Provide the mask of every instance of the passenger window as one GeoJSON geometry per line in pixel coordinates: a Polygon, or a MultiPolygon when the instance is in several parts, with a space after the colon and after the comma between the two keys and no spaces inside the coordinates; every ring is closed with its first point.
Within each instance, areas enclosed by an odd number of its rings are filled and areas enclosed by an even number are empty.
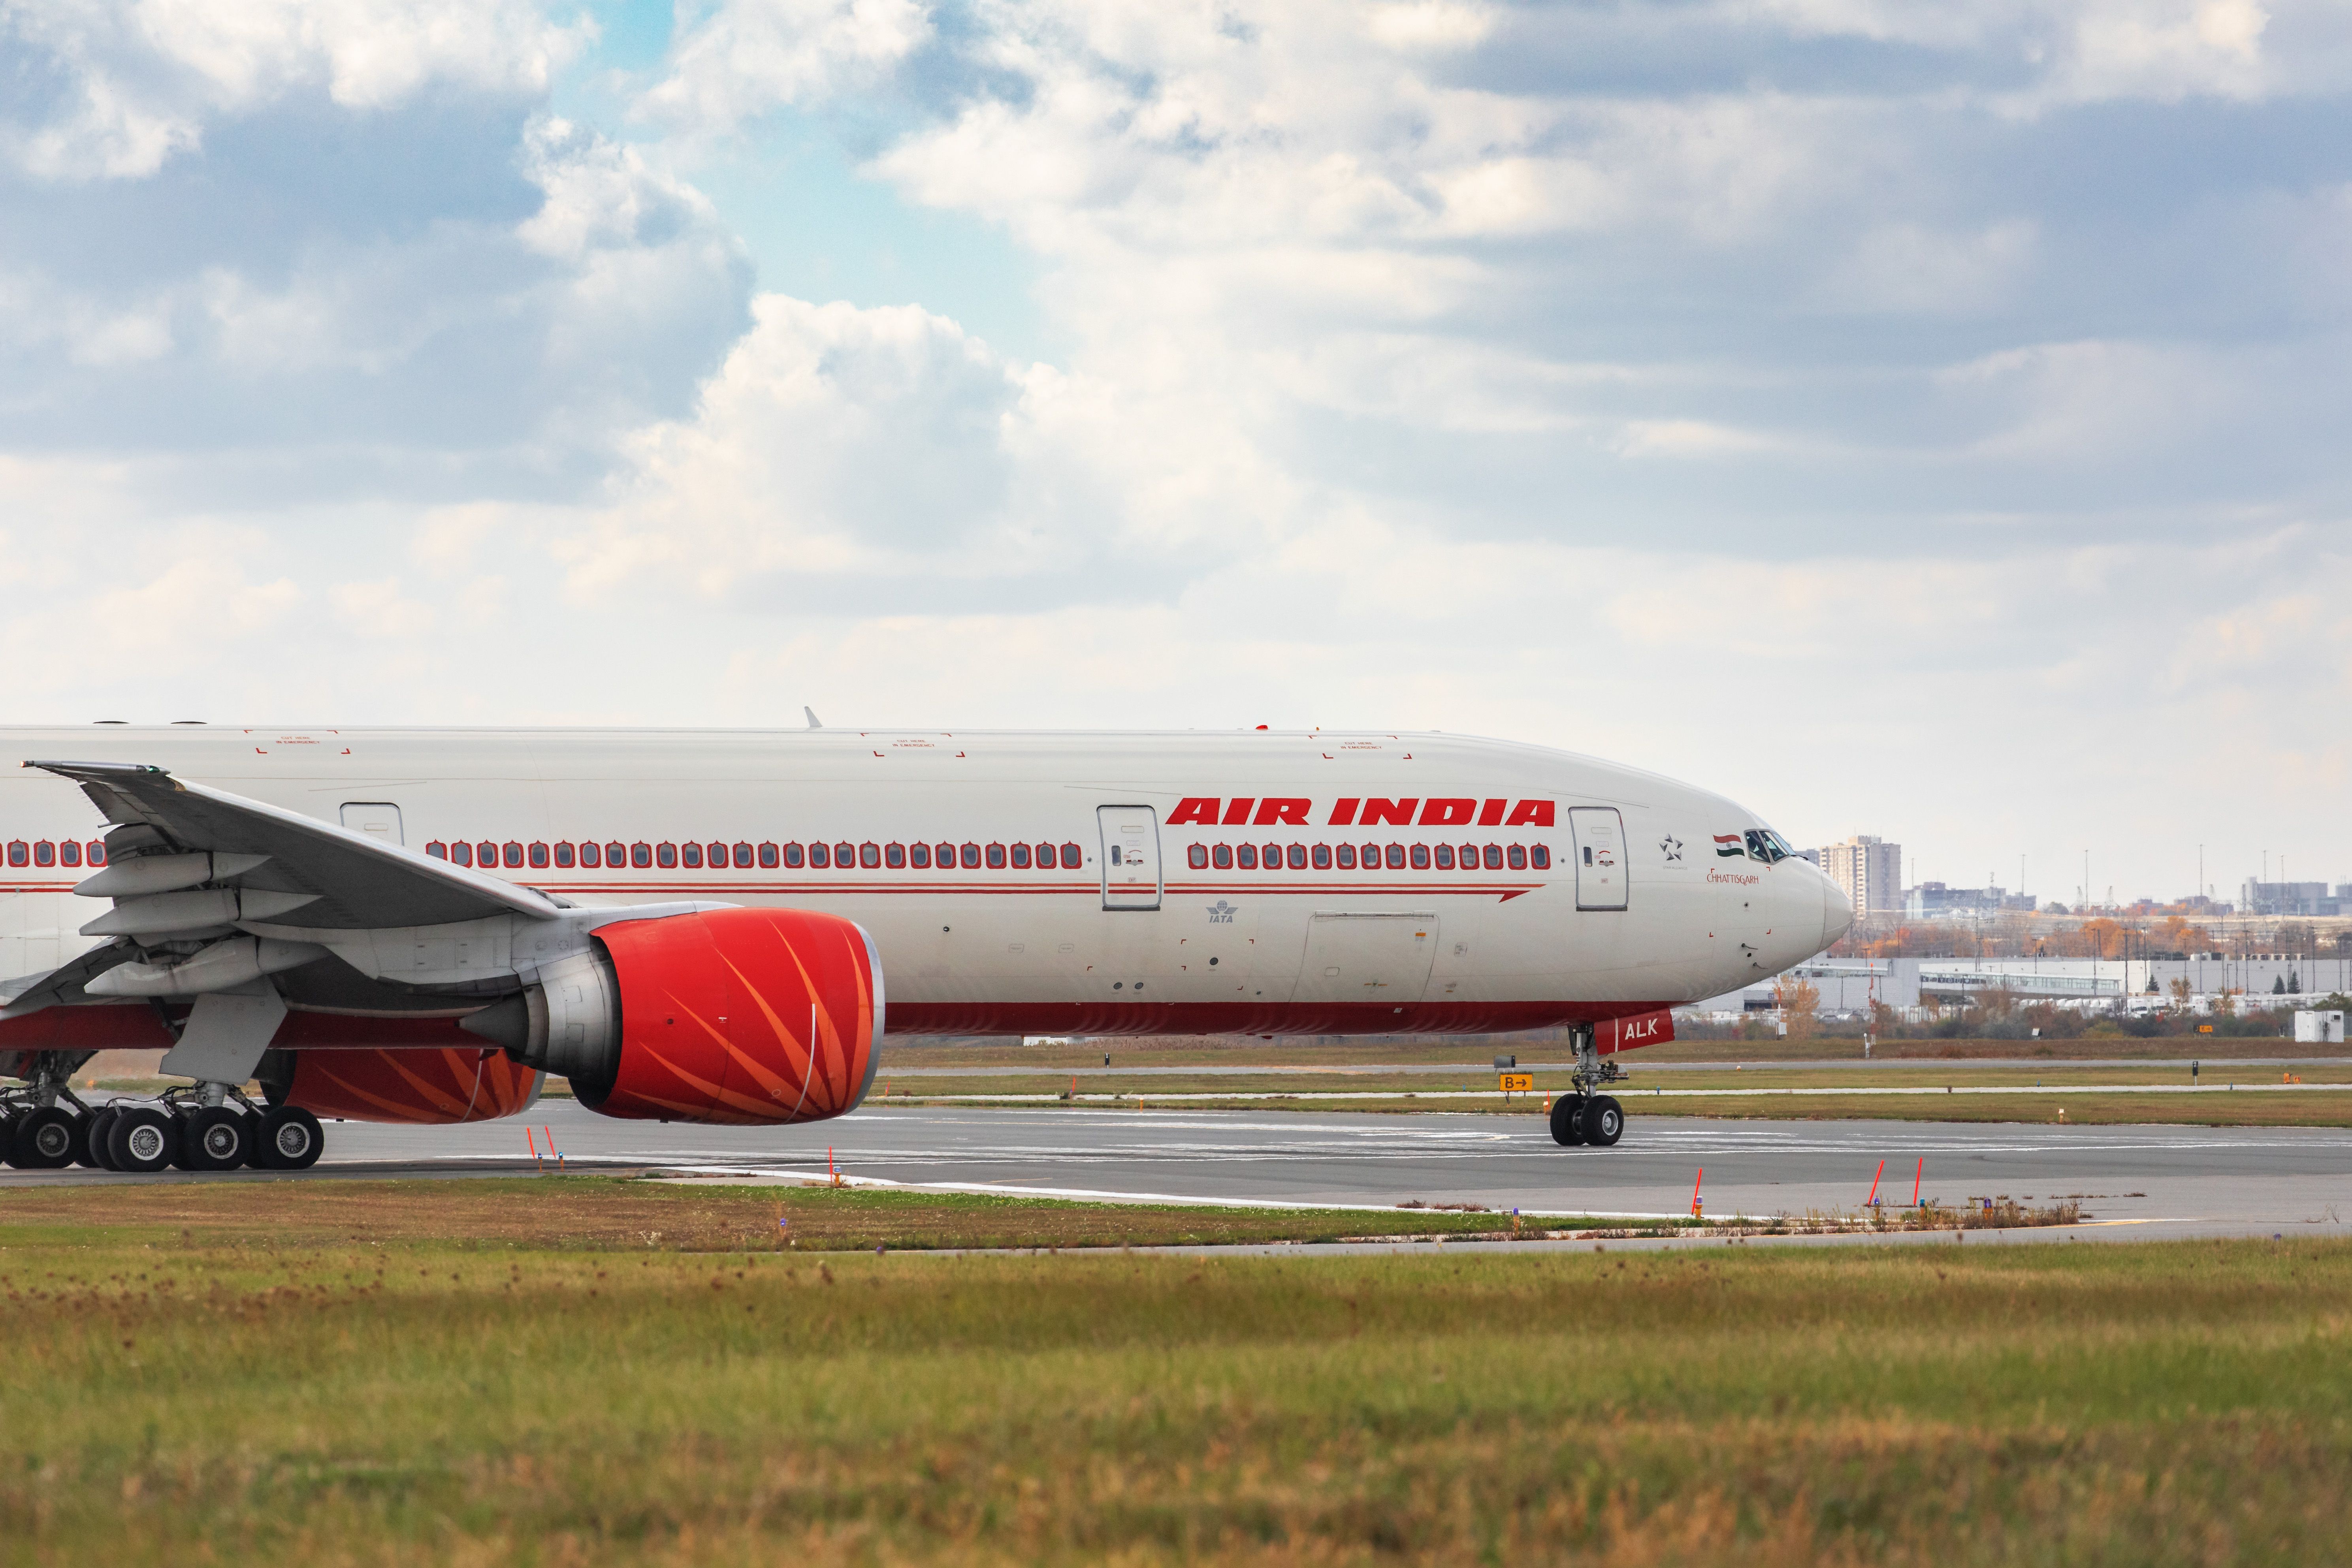
{"type": "Polygon", "coordinates": [[[1040,843],[1035,846],[1036,865],[1039,868],[1051,869],[1055,867],[1056,858],[1055,847],[1050,843],[1040,843]]]}
{"type": "Polygon", "coordinates": [[[589,868],[601,868],[603,858],[602,847],[594,842],[583,842],[579,847],[580,866],[589,868]]]}
{"type": "Polygon", "coordinates": [[[1032,862],[1032,847],[1024,843],[1016,843],[1011,847],[1011,856],[1013,868],[1018,869],[1029,869],[1032,862]]]}
{"type": "Polygon", "coordinates": [[[929,868],[931,862],[931,850],[929,845],[923,843],[917,843],[910,847],[910,859],[912,867],[919,868],[929,868]]]}
{"type": "Polygon", "coordinates": [[[79,841],[63,841],[58,847],[62,863],[68,867],[79,867],[81,862],[81,847],[79,841]]]}
{"type": "Polygon", "coordinates": [[[965,843],[961,849],[961,864],[965,868],[979,868],[981,862],[981,847],[974,843],[965,843]]]}
{"type": "Polygon", "coordinates": [[[1549,869],[1551,864],[1549,852],[1547,846],[1538,845],[1532,847],[1530,851],[1533,866],[1538,869],[1549,869]]]}
{"type": "Polygon", "coordinates": [[[616,869],[623,868],[628,858],[628,848],[618,841],[609,841],[604,845],[604,865],[609,868],[616,869]]]}
{"type": "Polygon", "coordinates": [[[462,841],[452,844],[450,852],[453,862],[461,866],[471,867],[473,863],[473,848],[471,843],[462,841]]]}
{"type": "Polygon", "coordinates": [[[1060,848],[1061,866],[1066,869],[1080,869],[1084,863],[1083,855],[1080,846],[1074,842],[1065,842],[1060,848]]]}
{"type": "Polygon", "coordinates": [[[1362,869],[1376,870],[1381,868],[1381,851],[1378,844],[1367,844],[1362,846],[1361,854],[1362,869]]]}
{"type": "Polygon", "coordinates": [[[1434,847],[1434,862],[1437,869],[1452,869],[1454,866],[1454,852],[1452,845],[1441,844],[1434,847]]]}
{"type": "Polygon", "coordinates": [[[1390,844],[1386,849],[1386,864],[1389,869],[1403,869],[1406,865],[1406,852],[1403,846],[1397,844],[1390,844]]]}
{"type": "Polygon", "coordinates": [[[520,868],[524,862],[524,850],[520,841],[508,841],[503,847],[503,860],[506,867],[511,868],[520,868]]]}
{"type": "Polygon", "coordinates": [[[446,844],[442,841],[429,841],[425,847],[425,854],[430,858],[446,859],[449,857],[446,844]]]}
{"type": "Polygon", "coordinates": [[[1479,865],[1479,855],[1478,847],[1474,844],[1464,844],[1460,849],[1460,868],[1465,871],[1475,871],[1479,865]]]}
{"type": "Polygon", "coordinates": [[[1302,844],[1293,844],[1286,847],[1286,855],[1287,864],[1291,869],[1306,869],[1307,863],[1307,847],[1302,844]]]}
{"type": "Polygon", "coordinates": [[[1336,857],[1339,868],[1345,869],[1354,869],[1357,865],[1357,850],[1353,844],[1340,844],[1336,850],[1336,857]]]}
{"type": "Polygon", "coordinates": [[[92,840],[88,843],[86,849],[87,863],[92,867],[103,867],[107,862],[107,856],[104,843],[100,840],[92,840]]]}
{"type": "Polygon", "coordinates": [[[1256,846],[1250,844],[1243,844],[1236,848],[1239,868],[1254,870],[1257,868],[1258,856],[1256,846]]]}
{"type": "Polygon", "coordinates": [[[754,864],[754,848],[749,842],[738,842],[732,846],[732,865],[739,868],[749,868],[754,864]]]}
{"type": "Polygon", "coordinates": [[[1318,870],[1327,870],[1332,868],[1332,849],[1328,844],[1317,844],[1312,850],[1312,861],[1314,868],[1318,870]]]}
{"type": "Polygon", "coordinates": [[[856,852],[856,847],[847,842],[837,842],[834,847],[835,868],[850,868],[854,865],[856,852]]]}
{"type": "Polygon", "coordinates": [[[1484,847],[1484,863],[1486,869],[1500,869],[1503,866],[1503,852],[1500,846],[1490,844],[1484,847]]]}
{"type": "Polygon", "coordinates": [[[657,846],[656,851],[656,865],[663,868],[675,868],[678,861],[678,854],[677,845],[665,841],[657,846]]]}
{"type": "Polygon", "coordinates": [[[653,864],[653,847],[645,841],[637,841],[630,846],[629,854],[632,866],[636,868],[646,868],[653,864]]]}
{"type": "Polygon", "coordinates": [[[476,847],[479,865],[484,868],[493,868],[499,864],[498,847],[494,841],[482,841],[476,847]]]}
{"type": "Polygon", "coordinates": [[[881,862],[880,846],[871,840],[858,846],[858,865],[866,869],[879,868],[881,862]]]}
{"type": "Polygon", "coordinates": [[[935,860],[937,868],[942,869],[950,869],[956,867],[958,858],[955,845],[946,843],[939,843],[935,848],[935,860]]]}
{"type": "Polygon", "coordinates": [[[894,842],[886,846],[884,851],[885,865],[892,868],[904,868],[908,863],[907,847],[902,843],[894,842]]]}
{"type": "Polygon", "coordinates": [[[1214,868],[1220,869],[1231,868],[1234,864],[1234,856],[1232,847],[1223,843],[1214,847],[1213,853],[1214,868]]]}
{"type": "Polygon", "coordinates": [[[1517,870],[1523,870],[1527,868],[1527,853],[1524,846],[1515,844],[1509,847],[1507,852],[1509,868],[1517,870]]]}
{"type": "Polygon", "coordinates": [[[796,841],[785,844],[782,847],[782,858],[785,867],[792,868],[802,868],[805,862],[805,853],[802,845],[796,841]]]}
{"type": "Polygon", "coordinates": [[[780,865],[781,854],[779,844],[772,841],[763,841],[757,847],[757,864],[763,868],[775,868],[780,865]]]}
{"type": "Polygon", "coordinates": [[[1410,858],[1412,867],[1415,869],[1428,869],[1431,866],[1431,857],[1428,846],[1422,844],[1415,844],[1411,847],[1410,858]]]}
{"type": "Polygon", "coordinates": [[[812,842],[808,847],[809,865],[814,868],[829,868],[831,865],[831,851],[828,846],[821,842],[812,842]]]}
{"type": "Polygon", "coordinates": [[[551,863],[551,853],[549,846],[543,842],[533,842],[528,848],[528,860],[530,865],[535,868],[546,868],[551,863]]]}
{"type": "Polygon", "coordinates": [[[35,862],[37,866],[47,867],[52,866],[56,863],[57,854],[55,842],[47,840],[37,841],[35,847],[35,862]]]}
{"type": "Polygon", "coordinates": [[[701,845],[690,842],[684,846],[682,853],[684,865],[690,868],[700,868],[703,862],[703,852],[701,845]]]}
{"type": "Polygon", "coordinates": [[[572,868],[575,863],[575,847],[571,841],[560,841],[554,846],[553,854],[555,866],[563,868],[572,868]]]}
{"type": "Polygon", "coordinates": [[[1209,852],[1205,845],[1196,843],[1190,846],[1187,851],[1187,863],[1192,869],[1204,869],[1209,868],[1209,852]]]}
{"type": "Polygon", "coordinates": [[[1284,864],[1283,847],[1276,844],[1267,844],[1263,848],[1263,864],[1266,869],[1280,869],[1284,864]]]}
{"type": "Polygon", "coordinates": [[[725,868],[728,864],[728,853],[727,847],[723,842],[712,841],[707,845],[707,858],[709,866],[713,868],[725,868]]]}

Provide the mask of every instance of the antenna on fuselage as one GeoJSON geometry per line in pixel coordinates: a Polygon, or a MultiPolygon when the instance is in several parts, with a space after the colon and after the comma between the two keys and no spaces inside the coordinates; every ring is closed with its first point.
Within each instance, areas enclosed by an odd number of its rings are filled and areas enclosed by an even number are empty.
{"type": "Polygon", "coordinates": [[[805,705],[803,710],[807,721],[807,728],[811,730],[816,730],[824,727],[811,707],[805,705]]]}

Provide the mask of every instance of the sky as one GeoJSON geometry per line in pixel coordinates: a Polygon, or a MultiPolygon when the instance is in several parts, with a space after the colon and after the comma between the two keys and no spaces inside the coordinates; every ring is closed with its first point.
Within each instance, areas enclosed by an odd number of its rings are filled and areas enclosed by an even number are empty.
{"type": "Polygon", "coordinates": [[[804,703],[832,725],[1444,729],[1569,747],[1720,789],[1802,846],[1869,832],[1905,843],[1916,877],[2082,897],[2167,897],[2269,874],[2352,881],[2352,8],[2308,0],[1710,0],[1505,5],[1441,0],[979,1],[0,0],[0,642],[11,722],[798,724],[804,703]]]}

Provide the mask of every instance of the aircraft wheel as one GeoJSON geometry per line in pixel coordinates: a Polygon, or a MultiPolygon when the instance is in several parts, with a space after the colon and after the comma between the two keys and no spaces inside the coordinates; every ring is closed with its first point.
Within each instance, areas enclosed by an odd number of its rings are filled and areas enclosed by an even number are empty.
{"type": "Polygon", "coordinates": [[[318,1121],[309,1110],[283,1104],[268,1111],[262,1120],[261,1136],[267,1169],[306,1170],[316,1163],[323,1150],[323,1132],[318,1121]]]}
{"type": "Polygon", "coordinates": [[[1615,1145],[1622,1138],[1624,1125],[1623,1113],[1618,1102],[1612,1097],[1597,1096],[1588,1101],[1579,1122],[1585,1142],[1595,1146],[1607,1147],[1615,1145]]]}
{"type": "Polygon", "coordinates": [[[137,1106],[118,1112],[108,1136],[108,1152],[114,1170],[147,1173],[158,1172],[173,1163],[180,1149],[179,1118],[152,1106],[137,1106]]]}
{"type": "Polygon", "coordinates": [[[199,1171],[225,1171],[243,1166],[255,1135],[249,1118],[242,1111],[225,1105],[201,1108],[184,1118],[182,1129],[184,1167],[199,1171]]]}
{"type": "Polygon", "coordinates": [[[269,1111],[254,1112],[249,1119],[249,1129],[244,1163],[248,1169],[269,1170],[279,1168],[273,1162],[274,1152],[269,1141],[269,1111]]]}
{"type": "Polygon", "coordinates": [[[21,1169],[60,1169],[73,1163],[76,1129],[72,1113],[58,1106],[35,1109],[16,1118],[11,1134],[7,1163],[21,1169]]]}
{"type": "Polygon", "coordinates": [[[1549,1129],[1556,1142],[1564,1146],[1580,1145],[1586,1141],[1580,1126],[1580,1111],[1585,1102],[1580,1096],[1562,1095],[1554,1100],[1549,1116],[1549,1129]]]}
{"type": "Polygon", "coordinates": [[[110,1104],[94,1111],[87,1118],[86,1131],[87,1152],[81,1163],[91,1167],[105,1170],[115,1170],[108,1146],[108,1139],[119,1111],[110,1104]]]}

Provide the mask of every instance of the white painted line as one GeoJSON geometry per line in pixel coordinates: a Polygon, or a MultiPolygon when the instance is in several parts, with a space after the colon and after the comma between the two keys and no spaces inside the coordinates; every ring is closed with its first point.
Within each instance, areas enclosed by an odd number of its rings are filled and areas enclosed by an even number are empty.
{"type": "MultiPolygon", "coordinates": [[[[2206,1094],[2284,1092],[2352,1092],[2352,1083],[2292,1084],[2254,1083],[2215,1085],[2040,1085],[2023,1086],[1749,1088],[1648,1089],[1612,1085],[1612,1094],[1634,1101],[1661,1098],[1876,1097],[1986,1095],[2206,1094]]],[[[1349,1101],[1414,1100],[1529,1100],[1529,1095],[1507,1096],[1496,1090],[1423,1090],[1384,1091],[1281,1091],[1083,1093],[1073,1098],[1059,1094],[910,1094],[866,1102],[880,1109],[893,1103],[1062,1103],[1140,1107],[1152,1104],[1253,1100],[1349,1101]]]]}

